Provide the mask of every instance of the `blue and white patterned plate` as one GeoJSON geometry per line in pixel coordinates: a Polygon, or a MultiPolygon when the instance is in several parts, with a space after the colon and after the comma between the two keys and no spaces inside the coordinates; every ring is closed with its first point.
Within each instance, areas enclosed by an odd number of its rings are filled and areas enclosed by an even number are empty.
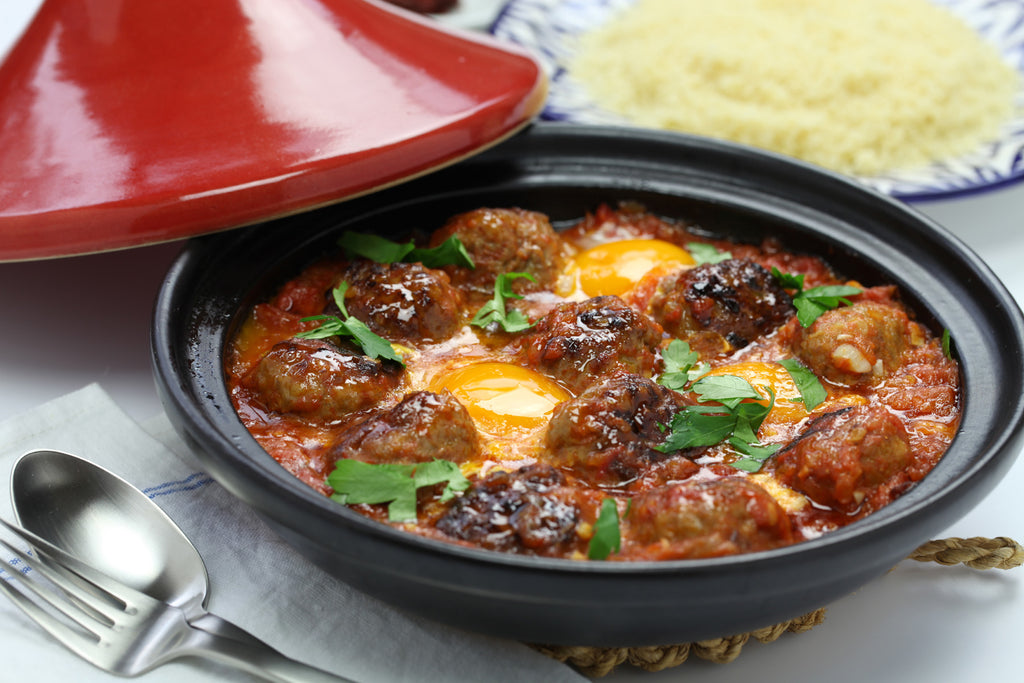
{"type": "MultiPolygon", "coordinates": [[[[490,28],[493,34],[531,49],[545,66],[550,78],[549,95],[542,117],[547,120],[597,124],[630,125],[628,121],[597,106],[573,79],[565,67],[574,50],[578,36],[600,25],[615,13],[633,4],[636,0],[510,0],[490,28]]],[[[982,191],[1024,179],[1024,82],[1023,78],[1016,99],[1016,115],[1004,125],[1001,138],[960,157],[939,162],[923,168],[858,178],[866,184],[884,193],[904,199],[936,199],[982,191]]],[[[946,6],[997,48],[1004,58],[1020,72],[1024,72],[1024,0],[933,0],[938,4],[946,6]]]]}

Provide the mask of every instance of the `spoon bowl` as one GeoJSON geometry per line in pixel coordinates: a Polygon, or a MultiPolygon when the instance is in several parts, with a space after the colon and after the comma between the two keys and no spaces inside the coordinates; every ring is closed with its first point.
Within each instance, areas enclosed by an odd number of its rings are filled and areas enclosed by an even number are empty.
{"type": "Polygon", "coordinates": [[[201,556],[177,525],[144,493],[120,477],[90,462],[67,453],[51,450],[36,450],[23,455],[12,470],[11,496],[17,521],[25,528],[57,545],[91,566],[152,597],[182,609],[188,617],[198,616],[204,610],[209,590],[208,575],[201,556]]]}

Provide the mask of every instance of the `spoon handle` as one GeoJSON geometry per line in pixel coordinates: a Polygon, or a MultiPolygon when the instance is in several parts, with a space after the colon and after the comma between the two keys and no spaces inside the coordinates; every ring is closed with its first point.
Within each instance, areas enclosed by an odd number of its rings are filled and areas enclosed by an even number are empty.
{"type": "Polygon", "coordinates": [[[189,639],[184,648],[189,654],[217,661],[250,673],[264,680],[276,683],[355,683],[349,679],[320,670],[287,657],[243,629],[215,615],[207,613],[193,621],[189,639]]]}

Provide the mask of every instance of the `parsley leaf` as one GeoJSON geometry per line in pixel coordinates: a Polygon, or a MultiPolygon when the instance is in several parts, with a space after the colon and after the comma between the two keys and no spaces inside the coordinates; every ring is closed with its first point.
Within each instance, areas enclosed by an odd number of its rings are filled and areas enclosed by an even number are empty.
{"type": "Polygon", "coordinates": [[[758,471],[764,460],[780,448],[779,444],[761,445],[757,437],[757,431],[775,403],[775,393],[768,387],[764,387],[768,393],[768,405],[759,403],[766,398],[743,378],[731,374],[700,378],[690,389],[698,395],[701,405],[687,406],[672,418],[666,440],[656,450],[667,453],[694,447],[715,445],[727,441],[740,456],[731,466],[748,471],[758,471]],[[720,405],[702,405],[707,401],[715,401],[720,405]]]}
{"type": "Polygon", "coordinates": [[[401,262],[415,248],[415,244],[411,241],[407,243],[398,243],[375,234],[361,233],[346,231],[337,241],[338,245],[344,249],[348,257],[359,256],[380,263],[390,263],[401,262]]]}
{"type": "Polygon", "coordinates": [[[716,445],[730,436],[736,428],[737,419],[735,414],[719,406],[702,406],[696,405],[687,407],[673,416],[669,426],[670,431],[665,441],[654,449],[662,452],[669,453],[695,447],[716,445]]]}
{"type": "Polygon", "coordinates": [[[494,286],[494,297],[478,310],[471,322],[473,326],[484,327],[493,324],[499,325],[507,332],[518,332],[529,328],[533,326],[522,312],[516,309],[506,310],[506,299],[523,299],[512,290],[512,282],[519,278],[525,278],[533,282],[537,280],[528,273],[502,273],[497,276],[494,286]]]}
{"type": "Polygon", "coordinates": [[[781,272],[778,268],[773,266],[771,270],[772,274],[784,289],[793,289],[798,293],[803,290],[805,276],[802,274],[793,275],[795,274],[781,272]]]}
{"type": "Polygon", "coordinates": [[[593,534],[588,545],[587,558],[594,560],[605,560],[612,552],[618,552],[621,548],[621,540],[618,511],[615,500],[611,498],[605,498],[602,502],[598,517],[593,528],[593,534]]]}
{"type": "Polygon", "coordinates": [[[475,263],[463,244],[457,236],[453,235],[438,246],[427,249],[413,249],[406,257],[406,261],[419,262],[427,268],[436,268],[446,265],[453,265],[471,268],[475,268],[475,263]]]}
{"type": "Polygon", "coordinates": [[[343,317],[323,314],[304,318],[301,321],[320,321],[320,325],[316,328],[296,334],[297,338],[320,339],[335,336],[345,337],[353,340],[369,358],[381,358],[394,361],[404,366],[404,361],[389,342],[371,331],[365,323],[349,315],[344,304],[344,296],[349,286],[347,282],[342,282],[332,290],[332,296],[343,317]]]}
{"type": "Polygon", "coordinates": [[[792,297],[793,304],[797,311],[797,319],[803,327],[808,327],[822,314],[828,310],[838,308],[840,304],[847,305],[851,303],[846,297],[860,294],[863,290],[857,287],[846,285],[824,285],[804,290],[804,274],[795,275],[781,272],[774,265],[771,271],[773,275],[784,289],[796,290],[792,297]]]}
{"type": "Polygon", "coordinates": [[[662,352],[662,358],[665,368],[657,380],[659,384],[673,390],[679,391],[685,388],[688,383],[697,379],[708,371],[709,367],[707,363],[698,363],[699,353],[691,350],[687,342],[674,338],[662,352]]]}
{"type": "Polygon", "coordinates": [[[941,338],[941,347],[945,358],[952,359],[952,355],[953,345],[949,329],[944,327],[941,338]]]}
{"type": "Polygon", "coordinates": [[[335,491],[331,498],[343,504],[365,503],[369,504],[388,503],[389,520],[395,522],[412,521],[416,520],[416,489],[446,482],[440,501],[448,501],[458,492],[466,489],[471,485],[454,462],[440,459],[418,464],[372,464],[359,461],[342,459],[337,461],[335,468],[327,477],[327,482],[335,491]]]}
{"type": "Polygon", "coordinates": [[[765,398],[746,380],[736,375],[719,375],[700,379],[690,389],[699,396],[699,401],[704,402],[712,400],[720,403],[730,409],[734,409],[745,399],[761,399],[765,398]]]}
{"type": "Polygon", "coordinates": [[[435,248],[417,248],[413,241],[398,243],[374,234],[360,233],[346,231],[337,242],[349,256],[355,255],[381,263],[418,262],[426,267],[435,268],[447,265],[453,265],[474,268],[475,265],[462,242],[454,235],[435,248]]]}
{"type": "Polygon", "coordinates": [[[692,242],[686,245],[687,250],[694,259],[698,265],[718,263],[732,258],[731,252],[725,251],[721,251],[712,245],[704,243],[692,242]]]}
{"type": "Polygon", "coordinates": [[[812,288],[799,293],[792,299],[797,311],[798,320],[803,327],[808,327],[824,312],[837,308],[840,304],[847,305],[851,303],[846,297],[862,293],[860,288],[844,285],[826,285],[812,288]]]}
{"type": "Polygon", "coordinates": [[[794,358],[781,360],[777,362],[786,369],[801,395],[802,401],[806,410],[811,411],[827,399],[827,392],[815,374],[798,360],[794,358]]]}
{"type": "Polygon", "coordinates": [[[781,444],[758,445],[731,438],[730,443],[741,456],[729,464],[734,468],[750,473],[757,473],[769,457],[773,455],[781,448],[781,444]]]}
{"type": "MultiPolygon", "coordinates": [[[[775,399],[774,392],[768,387],[763,387],[769,392],[769,401],[766,406],[758,402],[746,402],[738,404],[734,410],[737,417],[737,423],[733,433],[733,437],[742,439],[750,444],[758,443],[757,432],[774,405],[775,399]]],[[[764,400],[759,394],[756,399],[764,400]]]]}

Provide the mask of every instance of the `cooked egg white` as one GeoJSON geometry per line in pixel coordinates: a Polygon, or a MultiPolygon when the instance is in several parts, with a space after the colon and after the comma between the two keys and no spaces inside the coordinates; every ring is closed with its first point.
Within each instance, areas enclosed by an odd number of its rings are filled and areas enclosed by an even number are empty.
{"type": "Polygon", "coordinates": [[[805,508],[809,503],[808,499],[802,494],[786,487],[777,482],[771,475],[764,473],[756,473],[750,475],[750,479],[763,487],[787,513],[792,513],[797,512],[805,508]]]}

